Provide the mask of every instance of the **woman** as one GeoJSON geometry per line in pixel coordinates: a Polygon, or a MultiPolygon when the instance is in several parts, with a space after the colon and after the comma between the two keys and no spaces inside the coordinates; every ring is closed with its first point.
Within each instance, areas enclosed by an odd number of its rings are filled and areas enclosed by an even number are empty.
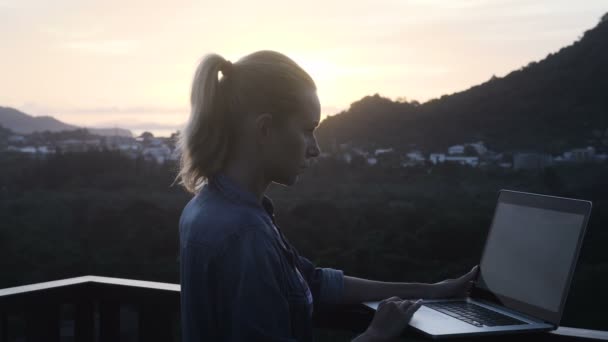
{"type": "Polygon", "coordinates": [[[181,290],[182,335],[185,341],[310,341],[312,337],[311,312],[336,304],[357,303],[387,298],[380,307],[367,331],[355,340],[362,341],[385,340],[399,335],[420,303],[400,299],[456,296],[464,294],[475,275],[475,270],[460,278],[435,284],[393,283],[377,282],[343,275],[342,271],[326,268],[317,268],[297,253],[275,225],[271,200],[263,194],[271,182],[288,186],[297,182],[298,176],[320,152],[313,132],[320,121],[320,106],[314,82],[309,75],[288,57],[274,51],[259,51],[246,56],[234,64],[215,54],[207,55],[197,68],[192,86],[190,119],[180,137],[181,166],[178,178],[183,186],[196,196],[185,207],[180,220],[181,290]]]}

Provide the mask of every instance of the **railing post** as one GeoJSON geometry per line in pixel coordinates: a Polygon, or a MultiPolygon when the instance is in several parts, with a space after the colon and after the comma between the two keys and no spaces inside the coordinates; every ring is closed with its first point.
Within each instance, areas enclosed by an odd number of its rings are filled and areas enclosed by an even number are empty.
{"type": "Polygon", "coordinates": [[[173,338],[173,320],[174,308],[171,306],[162,302],[157,302],[150,301],[141,303],[138,307],[139,327],[139,342],[156,341],[171,341],[173,338]]]}
{"type": "Polygon", "coordinates": [[[8,342],[8,315],[6,311],[0,309],[0,342],[8,342]]]}
{"type": "Polygon", "coordinates": [[[99,305],[100,325],[100,342],[114,342],[120,340],[120,304],[118,301],[110,300],[102,300],[99,305]]]}
{"type": "Polygon", "coordinates": [[[45,302],[36,300],[29,303],[26,309],[26,330],[27,342],[59,342],[60,338],[60,307],[58,303],[52,302],[45,302]]]}
{"type": "Polygon", "coordinates": [[[81,298],[77,303],[76,301],[74,310],[75,314],[74,321],[75,325],[74,328],[75,342],[85,342],[94,341],[94,337],[95,333],[94,328],[94,316],[95,310],[93,301],[81,298]]]}

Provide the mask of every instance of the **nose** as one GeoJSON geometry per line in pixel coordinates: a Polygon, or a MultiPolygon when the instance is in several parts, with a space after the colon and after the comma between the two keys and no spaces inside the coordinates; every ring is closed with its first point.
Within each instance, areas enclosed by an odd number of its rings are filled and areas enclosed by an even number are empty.
{"type": "Polygon", "coordinates": [[[307,152],[307,158],[311,158],[318,157],[320,153],[320,148],[317,143],[316,138],[312,138],[314,139],[311,139],[308,145],[307,152]]]}

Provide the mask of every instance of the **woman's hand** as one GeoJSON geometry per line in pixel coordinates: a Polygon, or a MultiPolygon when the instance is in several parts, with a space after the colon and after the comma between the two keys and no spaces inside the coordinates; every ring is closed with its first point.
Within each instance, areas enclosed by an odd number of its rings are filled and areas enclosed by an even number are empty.
{"type": "Polygon", "coordinates": [[[466,297],[469,293],[477,277],[479,270],[479,265],[473,267],[471,271],[464,275],[456,279],[449,279],[436,283],[432,284],[431,294],[431,298],[462,298],[466,297]]]}
{"type": "Polygon", "coordinates": [[[415,301],[403,300],[398,297],[391,297],[380,302],[377,310],[370,325],[365,333],[356,338],[353,342],[374,341],[389,341],[396,340],[401,334],[416,311],[421,305],[422,300],[415,301]]]}

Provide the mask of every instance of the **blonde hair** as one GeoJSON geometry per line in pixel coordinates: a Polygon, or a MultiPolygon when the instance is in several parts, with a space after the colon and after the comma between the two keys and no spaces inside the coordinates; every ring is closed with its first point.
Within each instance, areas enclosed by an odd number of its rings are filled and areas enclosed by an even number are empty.
{"type": "Polygon", "coordinates": [[[303,95],[316,90],[315,84],[311,77],[291,59],[284,55],[273,51],[258,51],[242,58],[233,64],[217,54],[209,54],[203,57],[196,70],[192,85],[191,98],[191,112],[187,124],[179,135],[177,151],[180,155],[180,168],[176,179],[188,192],[197,193],[209,178],[221,171],[231,154],[236,137],[237,128],[245,115],[267,113],[283,117],[292,111],[303,99],[303,95]],[[218,78],[221,70],[223,77],[218,78]]]}

